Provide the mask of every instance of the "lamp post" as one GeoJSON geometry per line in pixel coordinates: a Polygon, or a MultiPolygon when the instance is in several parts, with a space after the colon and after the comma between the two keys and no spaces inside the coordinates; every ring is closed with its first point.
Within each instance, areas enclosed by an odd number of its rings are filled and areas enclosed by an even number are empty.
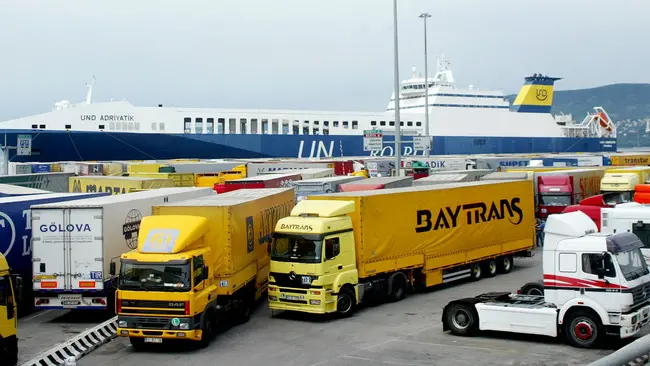
{"type": "Polygon", "coordinates": [[[398,38],[397,13],[397,0],[393,0],[393,12],[394,34],[394,91],[395,123],[395,149],[396,165],[395,167],[397,176],[401,176],[401,163],[400,138],[401,132],[400,103],[399,104],[400,94],[399,69],[398,38]]]}
{"type": "Polygon", "coordinates": [[[429,91],[428,68],[428,64],[427,41],[427,19],[432,16],[428,13],[423,13],[418,16],[423,19],[424,23],[424,58],[425,80],[425,134],[430,147],[425,151],[425,156],[430,156],[431,143],[431,139],[429,133],[429,91]]]}

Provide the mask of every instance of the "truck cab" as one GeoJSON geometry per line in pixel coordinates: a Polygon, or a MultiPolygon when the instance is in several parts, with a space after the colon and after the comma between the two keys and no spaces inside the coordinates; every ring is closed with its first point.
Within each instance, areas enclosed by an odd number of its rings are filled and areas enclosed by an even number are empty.
{"type": "Polygon", "coordinates": [[[21,279],[11,274],[9,266],[4,256],[0,253],[0,360],[11,366],[16,365],[18,357],[17,320],[17,299],[20,295],[19,292],[21,279]]]}
{"type": "Polygon", "coordinates": [[[565,175],[538,176],[538,216],[544,220],[548,215],[560,213],[567,207],[575,203],[575,193],[573,189],[574,185],[573,176],[565,175]]]}
{"type": "Polygon", "coordinates": [[[641,252],[643,244],[636,235],[627,232],[614,234],[597,233],[595,223],[581,211],[549,216],[546,224],[543,252],[543,276],[544,292],[542,296],[519,295],[507,293],[490,293],[450,302],[443,312],[443,328],[452,330],[454,334],[469,335],[481,330],[503,331],[556,337],[563,333],[570,344],[576,347],[591,348],[606,335],[628,338],[638,333],[650,320],[650,273],[641,252]]]}
{"type": "Polygon", "coordinates": [[[627,173],[615,173],[607,172],[601,182],[601,192],[604,194],[614,195],[615,194],[620,197],[616,201],[623,202],[632,202],[635,191],[635,186],[642,182],[639,181],[639,175],[631,172],[627,173]]]}

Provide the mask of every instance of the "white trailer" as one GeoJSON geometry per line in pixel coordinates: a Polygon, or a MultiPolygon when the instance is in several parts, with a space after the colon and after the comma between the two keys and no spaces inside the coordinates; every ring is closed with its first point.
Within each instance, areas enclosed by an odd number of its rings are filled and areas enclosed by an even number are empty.
{"type": "Polygon", "coordinates": [[[296,202],[300,201],[309,195],[325,194],[338,192],[340,191],[339,186],[343,184],[361,180],[366,178],[359,176],[333,176],[331,177],[320,178],[292,181],[291,183],[294,188],[296,193],[296,202]]]}
{"type": "Polygon", "coordinates": [[[638,236],[644,246],[641,250],[645,258],[647,264],[650,265],[650,205],[645,205],[634,202],[619,204],[612,208],[601,208],[601,232],[606,233],[611,233],[630,232],[638,236]]]}
{"type": "Polygon", "coordinates": [[[33,254],[33,283],[35,307],[41,309],[111,309],[114,304],[113,296],[115,291],[120,255],[137,247],[139,227],[142,217],[151,215],[152,206],[217,194],[212,188],[161,188],[155,190],[85,199],[67,202],[33,205],[31,219],[33,230],[32,238],[33,254]]]}
{"type": "MultiPolygon", "coordinates": [[[[302,180],[319,178],[334,177],[334,168],[308,168],[306,169],[296,169],[296,172],[300,174],[302,180]]],[[[285,170],[270,171],[262,174],[285,174],[293,172],[290,168],[285,170]]]]}
{"type": "Polygon", "coordinates": [[[444,307],[442,317],[443,331],[450,330],[456,335],[469,336],[483,330],[501,331],[557,337],[562,334],[573,347],[592,348],[606,335],[628,338],[637,334],[650,322],[650,272],[641,252],[643,245],[636,235],[626,232],[614,234],[597,233],[596,224],[582,212],[571,213],[550,215],[546,221],[543,254],[544,296],[519,295],[503,292],[486,293],[475,297],[451,301],[444,307]]]}
{"type": "Polygon", "coordinates": [[[434,185],[436,184],[453,183],[469,182],[471,177],[466,174],[437,174],[421,178],[413,181],[413,186],[434,185]]]}

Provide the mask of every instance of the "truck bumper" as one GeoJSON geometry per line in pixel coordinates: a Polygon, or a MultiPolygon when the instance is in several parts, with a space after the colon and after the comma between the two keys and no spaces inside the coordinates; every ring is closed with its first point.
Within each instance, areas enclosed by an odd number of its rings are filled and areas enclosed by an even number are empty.
{"type": "Polygon", "coordinates": [[[331,292],[323,289],[296,289],[279,287],[272,285],[268,287],[268,297],[270,310],[278,310],[293,311],[320,314],[336,312],[336,296],[331,294],[331,292]]]}
{"type": "Polygon", "coordinates": [[[61,294],[61,296],[38,296],[34,297],[34,308],[43,310],[48,309],[67,309],[90,310],[105,310],[109,304],[106,296],[101,296],[81,297],[81,294],[78,298],[71,299],[69,296],[72,294],[61,294]]]}
{"type": "Polygon", "coordinates": [[[167,318],[135,316],[128,316],[118,315],[118,320],[117,335],[124,337],[146,338],[145,342],[149,341],[153,343],[160,343],[164,339],[184,339],[197,341],[201,340],[202,332],[200,329],[194,329],[195,327],[192,318],[179,317],[179,325],[172,328],[171,323],[172,318],[167,318]],[[162,328],[150,328],[140,327],[140,324],[156,324],[162,328]],[[188,324],[186,329],[180,329],[180,323],[188,324]],[[161,341],[156,341],[157,338],[161,341]]]}
{"type": "Polygon", "coordinates": [[[640,309],[635,312],[621,315],[620,324],[620,338],[622,339],[630,337],[635,335],[641,331],[643,327],[647,325],[650,321],[650,305],[647,305],[640,309]]]}

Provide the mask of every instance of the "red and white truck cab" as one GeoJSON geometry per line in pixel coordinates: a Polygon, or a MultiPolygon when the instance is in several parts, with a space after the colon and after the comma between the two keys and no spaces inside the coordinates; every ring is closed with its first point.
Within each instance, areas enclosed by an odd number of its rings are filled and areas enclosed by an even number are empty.
{"type": "Polygon", "coordinates": [[[495,292],[452,301],[445,306],[442,317],[443,330],[450,330],[457,335],[472,335],[481,330],[503,331],[556,337],[564,333],[568,342],[575,347],[589,348],[595,346],[606,334],[627,338],[639,333],[650,321],[650,272],[640,250],[643,245],[637,236],[628,232],[613,234],[598,233],[594,222],[581,211],[562,214],[550,215],[546,221],[543,254],[543,295],[537,296],[495,292]]]}

